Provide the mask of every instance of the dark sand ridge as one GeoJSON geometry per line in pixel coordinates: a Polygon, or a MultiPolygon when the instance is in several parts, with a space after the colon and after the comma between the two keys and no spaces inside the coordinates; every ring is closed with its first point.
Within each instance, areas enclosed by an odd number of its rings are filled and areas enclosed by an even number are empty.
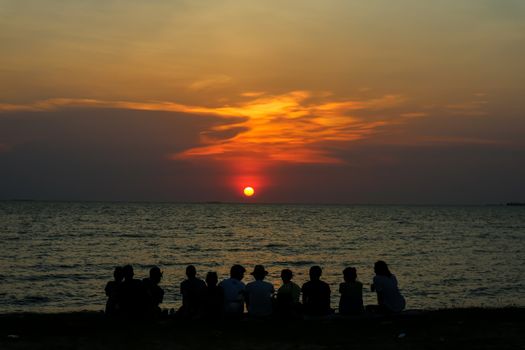
{"type": "Polygon", "coordinates": [[[0,349],[200,349],[204,348],[219,349],[323,349],[327,348],[350,349],[354,348],[411,349],[525,349],[525,308],[513,308],[491,309],[472,308],[414,312],[388,317],[295,321],[256,321],[250,320],[212,323],[164,320],[146,326],[134,325],[123,326],[110,322],[100,313],[87,312],[56,314],[16,314],[0,315],[0,349]]]}

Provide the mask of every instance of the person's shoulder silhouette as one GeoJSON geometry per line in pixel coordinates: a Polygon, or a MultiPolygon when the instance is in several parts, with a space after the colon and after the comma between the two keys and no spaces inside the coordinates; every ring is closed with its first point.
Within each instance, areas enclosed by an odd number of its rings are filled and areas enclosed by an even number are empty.
{"type": "Polygon", "coordinates": [[[202,317],[206,319],[219,319],[223,316],[224,294],[223,288],[217,285],[218,281],[218,276],[216,272],[208,272],[206,276],[206,283],[207,285],[205,289],[204,296],[202,312],[202,317]]]}
{"type": "Polygon", "coordinates": [[[200,312],[202,305],[203,298],[206,285],[204,281],[197,277],[197,271],[194,265],[190,265],[186,267],[186,278],[180,285],[180,289],[182,297],[182,306],[180,312],[182,316],[192,318],[196,317],[200,312]]]}
{"type": "Polygon", "coordinates": [[[276,307],[277,315],[282,318],[289,319],[294,319],[300,317],[301,309],[300,299],[301,293],[301,287],[292,281],[293,276],[293,272],[289,269],[283,269],[281,272],[281,278],[283,282],[281,286],[277,291],[276,303],[276,307]]]}
{"type": "Polygon", "coordinates": [[[255,280],[247,284],[245,290],[246,302],[249,316],[260,318],[265,318],[271,315],[273,311],[272,298],[274,291],[274,286],[270,283],[263,280],[268,274],[263,265],[256,265],[251,275],[253,276],[255,280]]]}
{"type": "Polygon", "coordinates": [[[244,311],[244,301],[245,285],[242,281],[246,269],[242,265],[236,264],[230,268],[230,277],[220,282],[219,286],[223,287],[224,295],[224,311],[227,318],[240,318],[244,311]]]}
{"type": "Polygon", "coordinates": [[[344,282],[339,285],[340,298],[339,305],[339,313],[343,315],[351,315],[360,314],[364,312],[363,300],[362,295],[363,284],[357,280],[357,270],[352,267],[348,267],[343,270],[344,282]]]}
{"type": "Polygon", "coordinates": [[[330,300],[331,291],[329,285],[325,282],[320,280],[322,273],[321,267],[317,266],[312,266],[309,271],[310,281],[306,282],[302,287],[304,310],[305,314],[317,316],[327,315],[331,313],[330,300]]]}
{"type": "Polygon", "coordinates": [[[120,284],[121,284],[124,278],[123,268],[119,266],[115,268],[113,275],[115,279],[106,283],[105,290],[106,295],[108,298],[106,303],[105,314],[112,316],[117,314],[119,310],[120,306],[119,293],[120,284]]]}
{"type": "Polygon", "coordinates": [[[159,315],[162,312],[159,306],[163,301],[164,291],[159,285],[162,278],[163,274],[160,269],[156,265],[150,269],[149,274],[149,278],[145,278],[143,281],[143,284],[146,294],[147,311],[149,315],[154,317],[159,315]]]}
{"type": "Polygon", "coordinates": [[[125,316],[133,318],[142,317],[144,312],[145,304],[145,290],[143,284],[140,280],[134,279],[134,271],[132,265],[127,265],[123,267],[124,281],[120,284],[119,293],[119,297],[121,300],[122,312],[125,316]]]}
{"type": "Polygon", "coordinates": [[[406,301],[399,291],[397,278],[390,271],[386,262],[379,260],[374,265],[374,269],[375,275],[371,287],[372,291],[376,291],[378,303],[377,307],[367,306],[371,311],[375,311],[387,313],[396,313],[402,311],[406,305],[406,301]]]}
{"type": "Polygon", "coordinates": [[[283,269],[281,272],[281,278],[283,282],[282,286],[278,289],[277,294],[277,298],[282,300],[282,301],[286,300],[291,303],[299,303],[300,299],[301,288],[297,284],[292,281],[293,276],[293,272],[289,269],[283,269]]]}

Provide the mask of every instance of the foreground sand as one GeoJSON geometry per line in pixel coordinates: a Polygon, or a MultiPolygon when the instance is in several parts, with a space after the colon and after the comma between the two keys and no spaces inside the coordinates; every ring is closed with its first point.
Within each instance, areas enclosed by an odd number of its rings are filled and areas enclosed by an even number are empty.
{"type": "Polygon", "coordinates": [[[149,326],[129,325],[116,325],[106,320],[102,314],[96,313],[43,314],[28,314],[0,315],[0,349],[195,349],[207,348],[214,349],[318,349],[333,348],[348,349],[355,348],[411,349],[525,349],[525,308],[505,308],[501,309],[456,309],[410,313],[392,318],[374,318],[292,321],[252,321],[208,323],[165,320],[149,326]]]}

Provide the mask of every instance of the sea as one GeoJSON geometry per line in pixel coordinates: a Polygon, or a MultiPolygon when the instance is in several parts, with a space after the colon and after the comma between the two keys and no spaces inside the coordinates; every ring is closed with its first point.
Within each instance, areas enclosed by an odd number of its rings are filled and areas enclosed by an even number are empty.
{"type": "Polygon", "coordinates": [[[109,281],[116,266],[132,264],[137,278],[146,278],[151,266],[159,266],[163,272],[161,284],[166,293],[162,308],[180,308],[181,300],[179,285],[184,280],[185,266],[193,264],[202,278],[210,271],[216,271],[221,279],[227,277],[232,264],[242,264],[248,270],[244,282],[252,281],[251,272],[255,264],[262,264],[270,272],[267,278],[276,288],[281,285],[280,270],[290,268],[294,274],[294,281],[300,285],[308,280],[308,269],[313,265],[322,266],[324,279],[332,289],[332,307],[337,307],[343,268],[350,266],[357,267],[358,278],[364,285],[363,297],[366,305],[376,303],[376,295],[370,291],[374,261],[385,260],[397,278],[408,309],[430,309],[477,306],[484,307],[525,306],[525,207],[495,206],[405,206],[225,204],[125,203],[4,201],[0,206],[0,313],[27,312],[63,312],[104,309],[106,298],[103,287],[109,281]]]}

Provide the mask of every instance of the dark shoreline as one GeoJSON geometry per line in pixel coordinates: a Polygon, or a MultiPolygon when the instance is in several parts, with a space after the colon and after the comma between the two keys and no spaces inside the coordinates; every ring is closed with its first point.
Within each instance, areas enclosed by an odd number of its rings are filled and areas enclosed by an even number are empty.
{"type": "Polygon", "coordinates": [[[505,308],[481,308],[449,309],[426,311],[414,311],[390,317],[370,317],[336,318],[328,320],[312,320],[284,321],[280,320],[258,321],[253,320],[212,322],[188,321],[165,319],[148,325],[130,324],[119,324],[106,319],[101,312],[82,312],[47,314],[24,313],[0,315],[0,349],[7,349],[120,349],[166,349],[170,348],[187,349],[200,348],[227,349],[313,349],[336,348],[346,349],[363,347],[389,349],[406,348],[449,349],[525,349],[525,307],[509,307],[505,308]]]}

